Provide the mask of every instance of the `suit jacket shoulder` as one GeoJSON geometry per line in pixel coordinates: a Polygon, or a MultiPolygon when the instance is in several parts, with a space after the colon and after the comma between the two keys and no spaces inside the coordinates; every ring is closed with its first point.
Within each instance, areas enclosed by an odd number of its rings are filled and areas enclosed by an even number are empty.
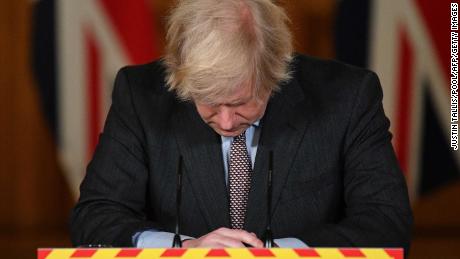
{"type": "Polygon", "coordinates": [[[339,105],[354,104],[353,99],[362,91],[370,91],[367,93],[375,92],[376,95],[381,94],[381,88],[375,73],[369,70],[350,65],[333,60],[327,60],[301,55],[297,55],[292,63],[293,79],[297,81],[304,95],[311,100],[316,100],[315,104],[320,106],[329,105],[339,105]],[[366,80],[373,80],[373,82],[366,82],[366,80]]]}

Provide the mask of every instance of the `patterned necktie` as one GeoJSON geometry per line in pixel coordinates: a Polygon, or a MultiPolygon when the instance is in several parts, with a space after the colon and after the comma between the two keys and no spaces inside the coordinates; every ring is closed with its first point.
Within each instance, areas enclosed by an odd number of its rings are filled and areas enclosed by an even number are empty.
{"type": "Polygon", "coordinates": [[[251,183],[252,167],[250,158],[247,150],[245,132],[234,138],[230,148],[229,171],[230,212],[231,226],[234,229],[243,229],[249,192],[251,183]]]}

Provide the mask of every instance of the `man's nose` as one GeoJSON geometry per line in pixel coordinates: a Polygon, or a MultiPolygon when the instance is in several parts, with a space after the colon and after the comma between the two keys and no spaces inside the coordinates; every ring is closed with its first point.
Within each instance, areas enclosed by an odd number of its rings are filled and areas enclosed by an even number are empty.
{"type": "Polygon", "coordinates": [[[223,106],[222,106],[219,112],[219,126],[224,130],[230,130],[234,128],[234,121],[233,123],[234,116],[234,112],[232,108],[231,107],[223,106]]]}

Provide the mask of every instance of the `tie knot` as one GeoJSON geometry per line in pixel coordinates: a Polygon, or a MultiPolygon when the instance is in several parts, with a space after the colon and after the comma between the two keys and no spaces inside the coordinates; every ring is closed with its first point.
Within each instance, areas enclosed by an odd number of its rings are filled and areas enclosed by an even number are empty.
{"type": "Polygon", "coordinates": [[[245,140],[245,132],[244,130],[241,134],[235,137],[234,136],[234,140],[245,140]]]}

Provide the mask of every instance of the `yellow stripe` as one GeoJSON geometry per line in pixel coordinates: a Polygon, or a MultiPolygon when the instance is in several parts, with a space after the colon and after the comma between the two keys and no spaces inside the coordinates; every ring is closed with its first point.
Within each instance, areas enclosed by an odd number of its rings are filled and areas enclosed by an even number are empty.
{"type": "Polygon", "coordinates": [[[342,254],[338,249],[328,248],[318,248],[316,249],[315,249],[320,256],[322,256],[319,258],[336,259],[341,259],[345,258],[342,254]]]}
{"type": "Polygon", "coordinates": [[[48,259],[61,259],[61,258],[65,259],[70,258],[70,257],[73,253],[76,250],[74,249],[53,249],[51,253],[45,258],[48,259]]]}
{"type": "MultiPolygon", "coordinates": [[[[105,259],[109,259],[116,258],[115,256],[118,254],[121,249],[98,249],[98,251],[90,258],[105,259]]],[[[75,258],[78,259],[80,258],[75,258]]]]}
{"type": "MultiPolygon", "coordinates": [[[[143,249],[142,251],[137,257],[133,257],[133,258],[140,259],[153,259],[160,258],[160,255],[167,249],[143,249]]],[[[130,259],[128,258],[117,258],[120,259],[130,259]]],[[[172,257],[170,258],[172,259],[172,257]]]]}
{"type": "Polygon", "coordinates": [[[368,257],[366,258],[379,259],[393,259],[393,257],[391,257],[383,250],[385,249],[361,249],[361,251],[368,257]]]}

